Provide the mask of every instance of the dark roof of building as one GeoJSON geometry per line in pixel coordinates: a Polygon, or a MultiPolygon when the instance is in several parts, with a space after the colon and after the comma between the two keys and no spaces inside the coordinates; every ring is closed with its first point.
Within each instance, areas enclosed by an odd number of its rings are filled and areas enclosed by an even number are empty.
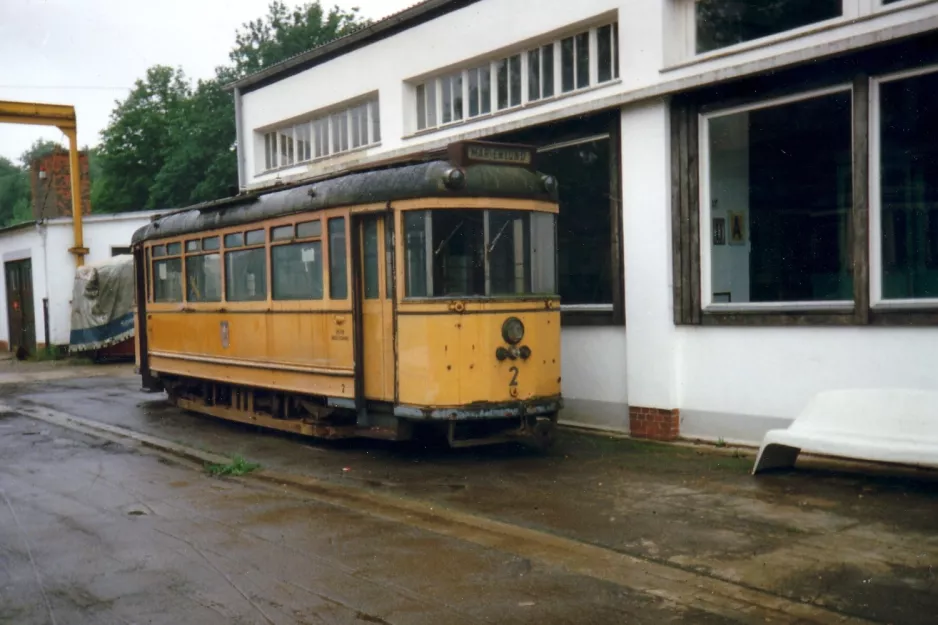
{"type": "Polygon", "coordinates": [[[132,245],[150,239],[170,237],[240,225],[297,213],[339,207],[432,197],[479,197],[532,199],[557,202],[557,186],[547,177],[522,167],[481,164],[459,169],[446,161],[437,160],[429,162],[379,170],[353,173],[318,182],[302,184],[286,189],[246,195],[198,205],[163,216],[137,230],[132,239],[132,245]],[[452,184],[451,177],[453,171],[462,171],[464,178],[461,184],[452,184]]]}
{"type": "Polygon", "coordinates": [[[226,86],[229,90],[237,88],[246,91],[251,91],[303,71],[354,50],[409,29],[474,3],[480,0],[424,0],[408,8],[391,15],[362,28],[240,79],[226,86]]]}

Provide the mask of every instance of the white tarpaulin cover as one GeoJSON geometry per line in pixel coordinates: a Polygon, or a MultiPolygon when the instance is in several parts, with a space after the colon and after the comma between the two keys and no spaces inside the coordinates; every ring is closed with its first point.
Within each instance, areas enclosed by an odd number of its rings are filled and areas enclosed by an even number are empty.
{"type": "Polygon", "coordinates": [[[120,255],[98,263],[83,266],[77,269],[73,290],[71,320],[70,351],[83,351],[100,349],[122,342],[134,336],[133,304],[134,300],[134,265],[132,255],[120,255]]]}

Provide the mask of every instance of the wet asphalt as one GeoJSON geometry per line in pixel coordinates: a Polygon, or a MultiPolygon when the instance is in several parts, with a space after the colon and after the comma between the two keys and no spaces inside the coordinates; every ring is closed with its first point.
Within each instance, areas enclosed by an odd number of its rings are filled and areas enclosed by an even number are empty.
{"type": "Polygon", "coordinates": [[[0,387],[0,400],[15,409],[0,421],[0,488],[9,502],[0,501],[0,623],[46,623],[48,607],[64,616],[57,623],[282,623],[359,622],[415,623],[508,622],[568,623],[753,622],[745,613],[734,618],[689,608],[599,575],[575,575],[546,561],[517,557],[518,549],[489,548],[352,511],[248,482],[210,478],[197,467],[174,463],[17,416],[15,406],[39,405],[229,455],[238,454],[270,468],[434,504],[605,549],[762,593],[829,610],[832,623],[847,615],[880,623],[933,623],[938,612],[938,477],[933,473],[811,461],[794,471],[754,478],[748,474],[753,458],[731,451],[669,446],[564,431],[556,449],[543,455],[515,445],[462,451],[369,441],[317,442],[228,423],[176,410],[161,396],[141,393],[136,378],[102,377],[0,387]],[[33,567],[24,546],[33,544],[33,567]]]}

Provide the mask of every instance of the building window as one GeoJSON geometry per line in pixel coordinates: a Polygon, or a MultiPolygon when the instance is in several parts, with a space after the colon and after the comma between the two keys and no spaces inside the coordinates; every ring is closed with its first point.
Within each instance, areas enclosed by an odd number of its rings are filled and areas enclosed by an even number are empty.
{"type": "Polygon", "coordinates": [[[348,296],[346,237],[345,219],[341,217],[328,220],[330,281],[330,298],[334,300],[346,300],[348,296]]]}
{"type": "Polygon", "coordinates": [[[453,75],[444,77],[439,79],[439,85],[441,97],[441,120],[444,125],[455,121],[459,121],[463,119],[463,85],[462,72],[453,75]]]}
{"type": "Polygon", "coordinates": [[[379,103],[377,98],[294,125],[264,134],[264,169],[269,170],[287,167],[336,154],[377,144],[381,140],[379,103]]]}
{"type": "Polygon", "coordinates": [[[701,217],[707,234],[703,242],[703,306],[726,304],[813,302],[850,302],[853,298],[853,269],[851,256],[850,223],[852,203],[852,100],[850,90],[801,96],[795,100],[761,104],[747,109],[712,114],[704,118],[701,217]]]}
{"type": "Polygon", "coordinates": [[[521,75],[522,56],[518,54],[501,60],[496,63],[496,97],[498,111],[511,107],[520,106],[522,102],[521,75]]]}
{"type": "Polygon", "coordinates": [[[266,170],[276,169],[278,166],[277,141],[277,132],[270,132],[264,134],[265,165],[264,166],[266,170]]]}
{"type": "Polygon", "coordinates": [[[934,68],[927,72],[886,79],[877,84],[874,108],[874,132],[878,135],[874,140],[874,168],[871,174],[879,185],[878,196],[873,198],[872,210],[878,210],[872,221],[874,238],[878,227],[880,275],[872,278],[879,281],[880,300],[905,300],[938,299],[938,70],[934,68]]]}
{"type": "Polygon", "coordinates": [[[547,42],[532,49],[432,79],[416,85],[414,91],[415,103],[411,110],[415,111],[417,132],[476,118],[497,111],[506,111],[517,107],[555,97],[557,93],[571,93],[617,79],[619,74],[618,22],[612,22],[558,41],[547,42]]]}
{"type": "Polygon", "coordinates": [[[486,65],[468,70],[468,78],[469,108],[468,115],[470,118],[491,113],[491,67],[487,63],[486,65]]]}
{"type": "Polygon", "coordinates": [[[535,101],[552,97],[554,93],[554,44],[549,44],[528,52],[528,101],[535,101]]]}
{"type": "Polygon", "coordinates": [[[775,0],[771,2],[753,2],[749,0],[694,0],[694,10],[696,50],[698,54],[757,39],[843,16],[843,0],[775,0]]]}
{"type": "Polygon", "coordinates": [[[618,23],[601,27],[597,31],[597,55],[598,83],[604,83],[619,77],[618,23]]]}

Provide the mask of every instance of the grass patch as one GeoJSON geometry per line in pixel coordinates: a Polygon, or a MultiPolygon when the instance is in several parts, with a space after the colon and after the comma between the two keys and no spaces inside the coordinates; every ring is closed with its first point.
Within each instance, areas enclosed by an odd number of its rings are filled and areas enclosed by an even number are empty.
{"type": "Polygon", "coordinates": [[[213,477],[234,476],[243,476],[259,469],[262,465],[248,461],[242,456],[239,455],[232,458],[231,462],[224,464],[207,464],[205,468],[206,472],[213,477]]]}
{"type": "Polygon", "coordinates": [[[723,438],[721,436],[715,444],[716,448],[723,448],[727,447],[727,444],[723,438]]]}

